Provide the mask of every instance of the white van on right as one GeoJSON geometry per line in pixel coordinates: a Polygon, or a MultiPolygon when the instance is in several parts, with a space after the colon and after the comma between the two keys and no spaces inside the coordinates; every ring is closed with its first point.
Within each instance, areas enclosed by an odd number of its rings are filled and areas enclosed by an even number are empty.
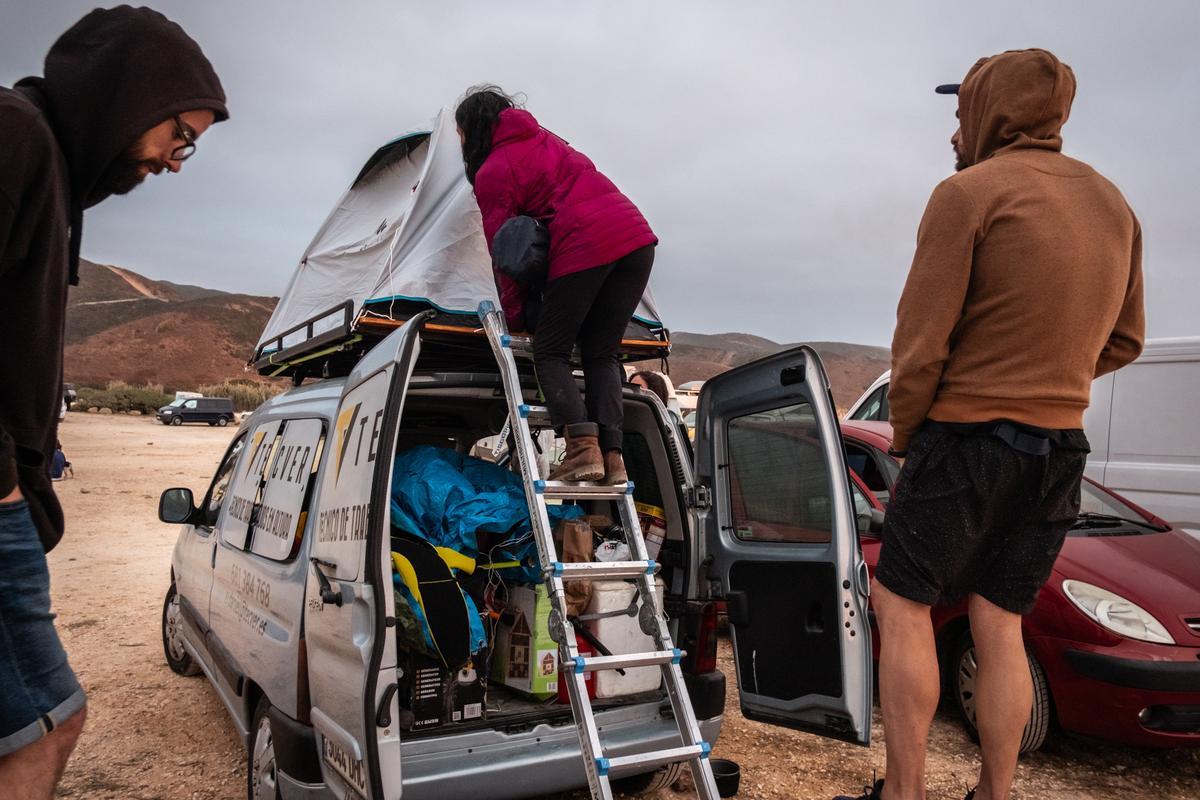
{"type": "Polygon", "coordinates": [[[1087,476],[1178,526],[1200,528],[1200,390],[1200,337],[1147,340],[1142,355],[1134,362],[1093,382],[1091,403],[1083,421],[1092,450],[1086,470],[1087,476]]]}

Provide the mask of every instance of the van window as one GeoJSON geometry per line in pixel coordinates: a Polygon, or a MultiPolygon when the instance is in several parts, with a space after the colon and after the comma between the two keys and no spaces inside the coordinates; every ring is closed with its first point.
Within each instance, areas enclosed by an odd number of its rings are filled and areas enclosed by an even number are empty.
{"type": "Polygon", "coordinates": [[[635,500],[659,507],[664,507],[661,488],[655,469],[650,448],[644,436],[639,433],[625,432],[623,438],[623,458],[629,477],[635,488],[635,500]]]}
{"type": "Polygon", "coordinates": [[[888,385],[884,384],[875,390],[852,415],[850,419],[861,420],[887,421],[889,417],[889,409],[887,395],[888,385]]]}
{"type": "Polygon", "coordinates": [[[184,401],[183,408],[190,409],[197,409],[197,401],[194,399],[189,399],[184,401]]]}
{"type": "Polygon", "coordinates": [[[230,484],[229,493],[231,498],[228,512],[221,526],[221,539],[238,550],[245,549],[254,509],[258,502],[265,471],[275,445],[281,422],[275,420],[261,423],[247,434],[246,451],[239,462],[230,484]]]}
{"type": "Polygon", "coordinates": [[[287,421],[277,435],[268,459],[260,490],[251,514],[249,538],[249,551],[268,559],[283,561],[290,559],[296,552],[307,520],[308,510],[325,436],[324,422],[319,419],[295,419],[287,421]]]}
{"type": "Polygon", "coordinates": [[[245,433],[236,439],[227,452],[218,469],[211,483],[202,506],[204,513],[203,524],[210,528],[215,525],[225,499],[234,468],[245,442],[245,433]]]}
{"type": "Polygon", "coordinates": [[[728,483],[731,495],[730,504],[735,536],[744,540],[783,541],[806,543],[829,543],[832,535],[832,512],[826,462],[819,428],[811,406],[806,402],[767,411],[758,412],[732,419],[728,427],[728,483]]]}

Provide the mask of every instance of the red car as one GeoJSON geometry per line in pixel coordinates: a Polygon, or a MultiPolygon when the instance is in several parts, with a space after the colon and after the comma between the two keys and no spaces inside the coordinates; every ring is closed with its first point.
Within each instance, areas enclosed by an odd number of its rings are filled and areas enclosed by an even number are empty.
{"type": "MultiPolygon", "coordinates": [[[[1023,753],[1040,747],[1053,720],[1064,730],[1137,746],[1158,747],[1200,747],[1200,533],[1172,528],[1163,520],[1088,479],[1083,480],[1081,512],[1032,611],[1022,625],[1034,682],[1034,707],[1022,744],[1023,753]]],[[[900,467],[887,453],[893,432],[884,422],[842,421],[847,463],[855,474],[852,488],[865,561],[873,573],[880,551],[879,527],[900,467]]],[[[970,733],[975,736],[973,696],[976,668],[965,603],[933,609],[933,619],[945,683],[970,733]]]]}

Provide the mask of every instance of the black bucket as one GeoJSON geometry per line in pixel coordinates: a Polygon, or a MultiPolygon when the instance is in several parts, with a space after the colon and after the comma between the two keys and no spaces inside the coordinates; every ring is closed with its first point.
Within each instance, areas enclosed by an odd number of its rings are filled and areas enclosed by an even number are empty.
{"type": "Polygon", "coordinates": [[[716,787],[721,798],[736,797],[740,782],[740,769],[737,763],[729,759],[710,759],[716,787]]]}

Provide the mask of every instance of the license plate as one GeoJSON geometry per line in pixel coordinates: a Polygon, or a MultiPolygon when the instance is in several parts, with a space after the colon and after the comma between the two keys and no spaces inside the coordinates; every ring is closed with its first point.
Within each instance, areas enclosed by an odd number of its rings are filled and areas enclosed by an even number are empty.
{"type": "Polygon", "coordinates": [[[354,789],[363,797],[367,795],[365,770],[363,762],[359,760],[355,760],[339,746],[334,743],[326,736],[322,736],[324,760],[354,789]]]}

